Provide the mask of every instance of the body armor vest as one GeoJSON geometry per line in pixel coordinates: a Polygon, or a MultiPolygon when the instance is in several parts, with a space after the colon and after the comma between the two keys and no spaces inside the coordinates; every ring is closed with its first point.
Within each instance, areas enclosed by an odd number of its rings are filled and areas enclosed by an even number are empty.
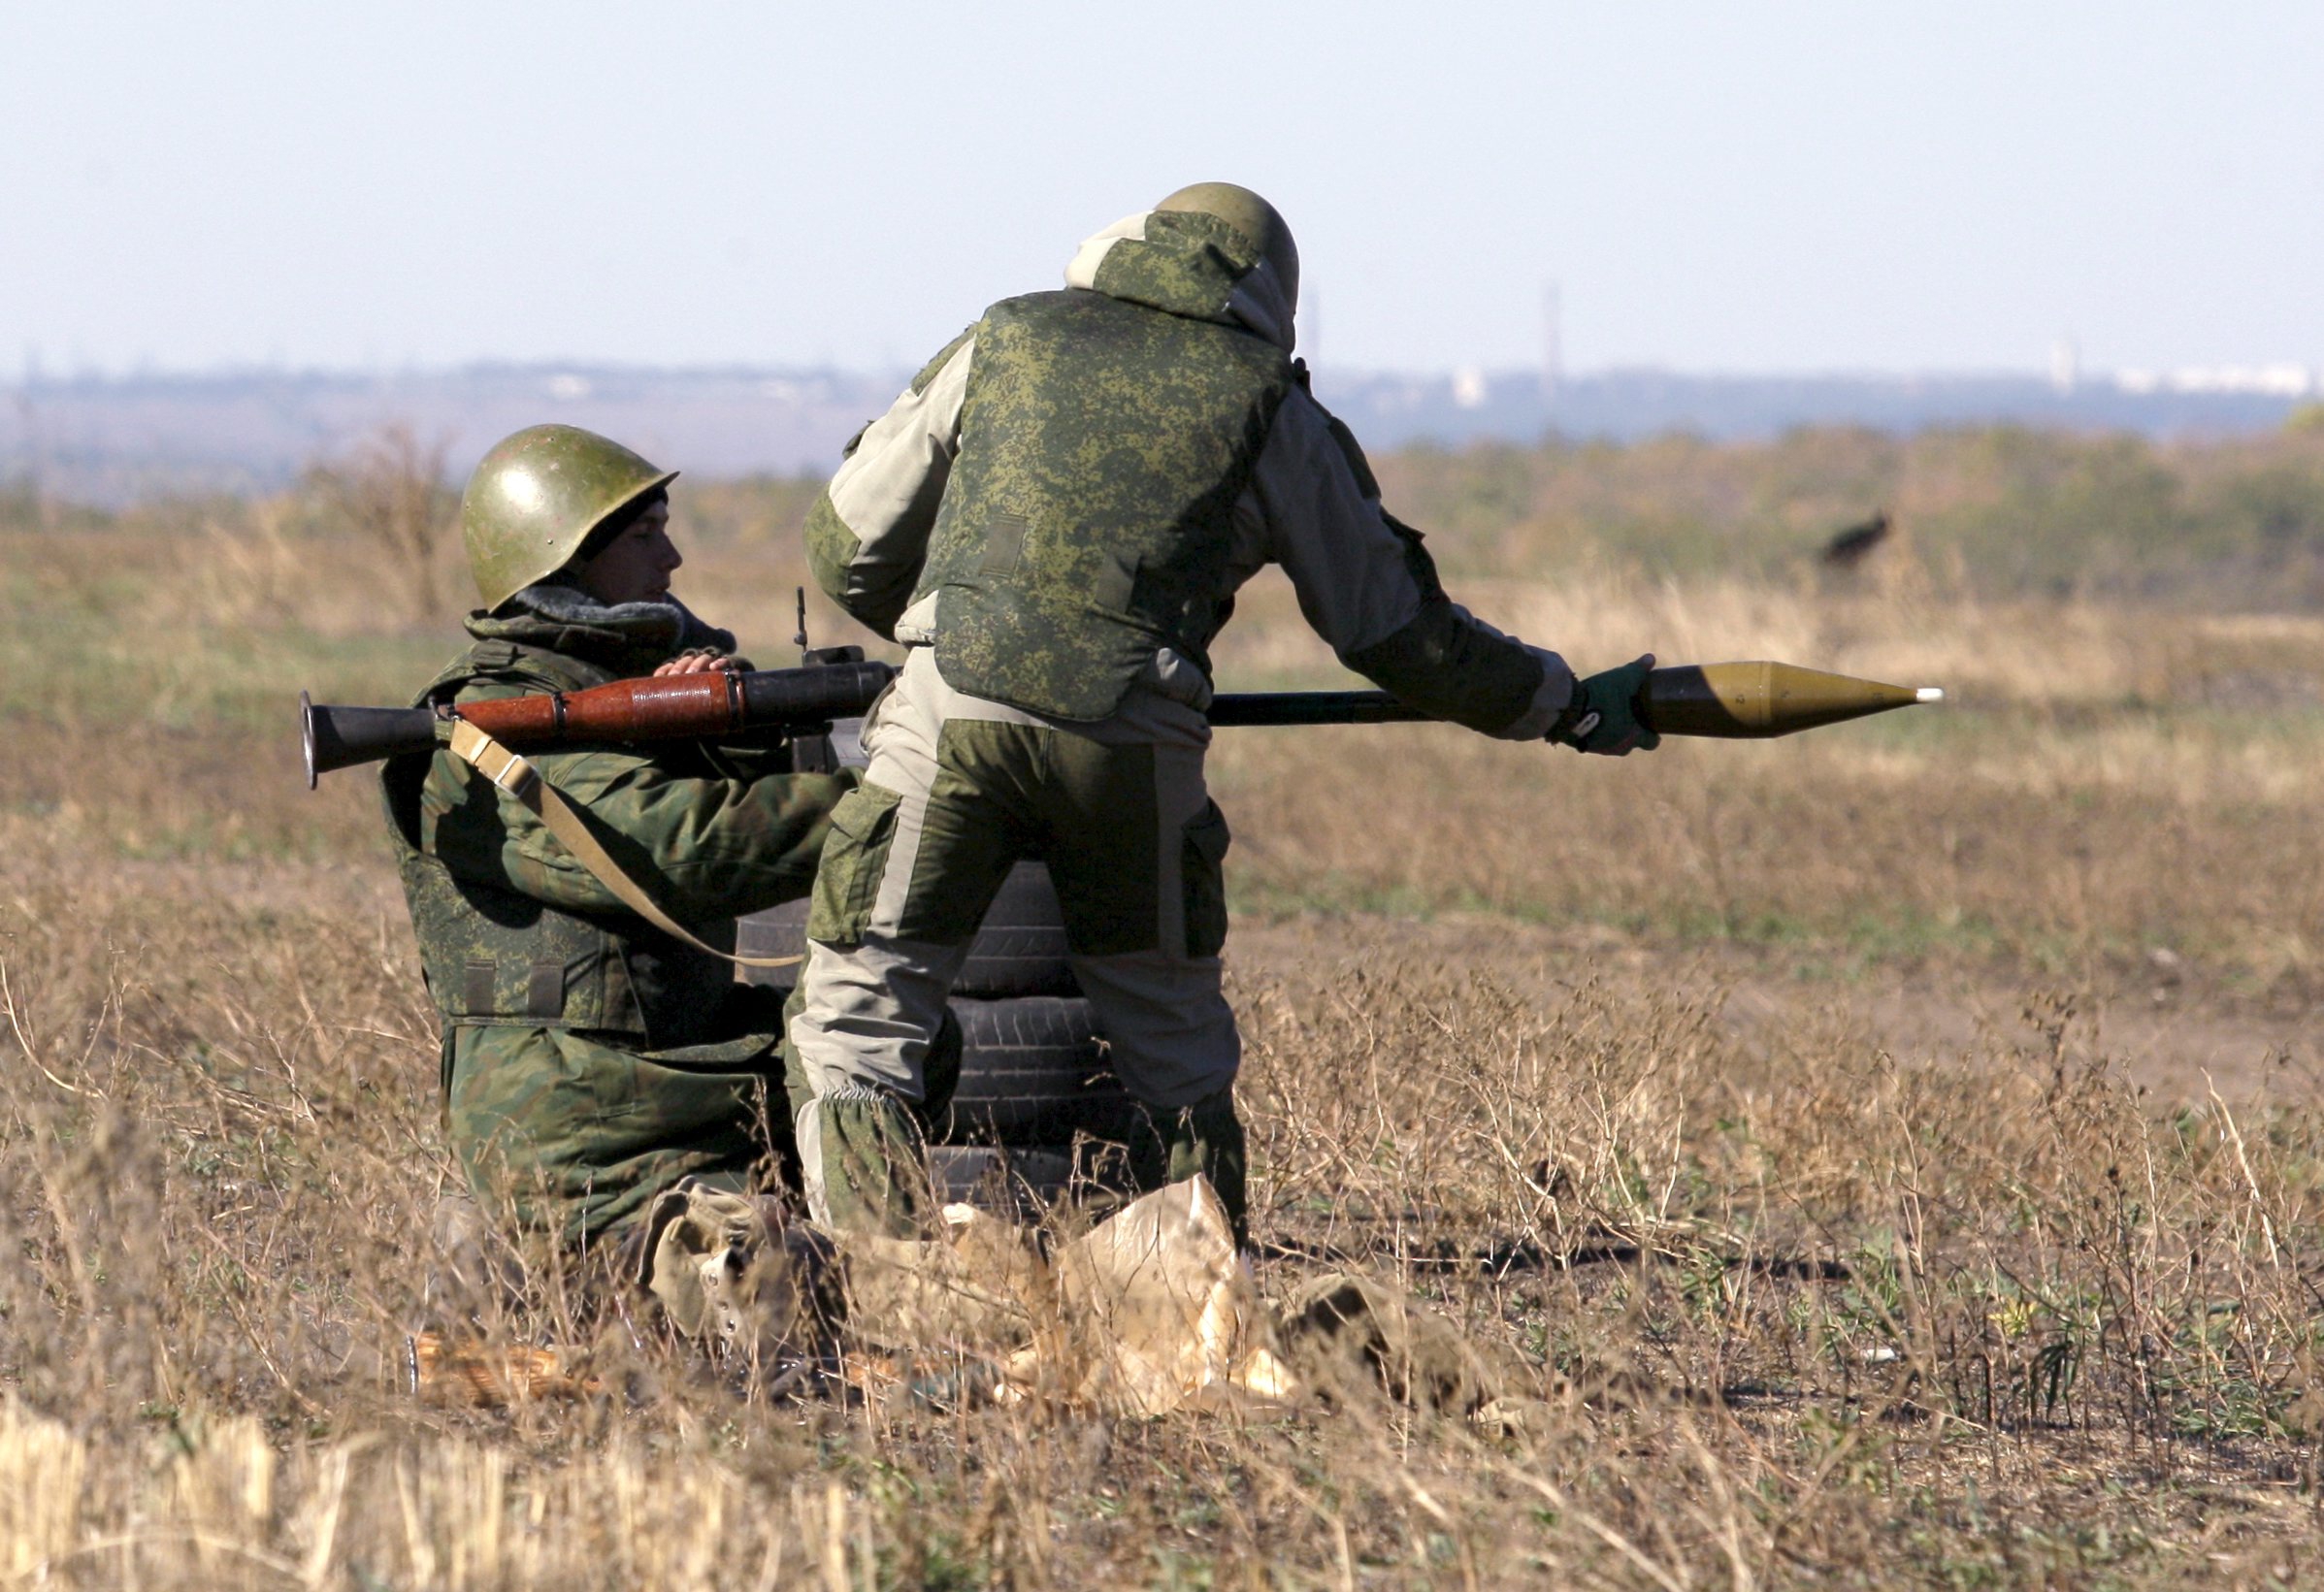
{"type": "MultiPolygon", "coordinates": [[[[389,828],[431,996],[446,1026],[485,1024],[589,1030],[656,1049],[689,1046],[705,1038],[734,980],[731,966],[674,940],[629,914],[585,915],[570,912],[516,892],[455,877],[442,861],[421,849],[421,793],[436,754],[393,758],[380,774],[389,828]]],[[[503,641],[479,641],[423,691],[413,705],[430,706],[451,700],[470,683],[488,682],[537,691],[576,691],[615,677],[569,656],[503,641]]]]}
{"type": "Polygon", "coordinates": [[[935,649],[944,679],[958,691],[1072,722],[1105,719],[1162,648],[1175,648],[1208,672],[1207,647],[1230,613],[1231,509],[1246,488],[1277,408],[1295,378],[1285,351],[1245,331],[1078,288],[1002,300],[979,323],[962,415],[961,441],[933,530],[918,598],[938,590],[935,649]]]}

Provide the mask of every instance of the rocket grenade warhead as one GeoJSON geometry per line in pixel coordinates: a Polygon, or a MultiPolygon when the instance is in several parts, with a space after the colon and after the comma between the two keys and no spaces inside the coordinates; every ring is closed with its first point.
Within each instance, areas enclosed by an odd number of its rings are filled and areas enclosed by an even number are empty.
{"type": "Polygon", "coordinates": [[[1641,717],[1659,733],[1718,738],[1766,738],[1917,704],[1943,701],[1943,689],[1902,687],[1772,661],[1656,667],[1650,673],[1640,695],[1641,717]]]}

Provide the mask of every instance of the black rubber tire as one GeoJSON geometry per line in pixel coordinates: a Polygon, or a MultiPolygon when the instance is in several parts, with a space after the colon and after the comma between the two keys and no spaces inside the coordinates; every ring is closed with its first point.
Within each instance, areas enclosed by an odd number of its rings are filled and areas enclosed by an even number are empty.
{"type": "Polygon", "coordinates": [[[948,1111],[932,1136],[937,1144],[1033,1147],[1071,1143],[1078,1132],[1114,1140],[1123,1136],[1131,1107],[1097,1037],[1089,1003],[1081,998],[1037,996],[1003,1000],[958,999],[950,1006],[965,1034],[962,1073],[948,1111]]]}
{"type": "Polygon", "coordinates": [[[1130,1186],[1120,1155],[1083,1153],[1077,1174],[1075,1149],[1068,1144],[1031,1147],[934,1146],[929,1152],[932,1178],[940,1198],[947,1203],[965,1203],[1016,1219],[1032,1220],[1070,1193],[1099,1190],[1115,1194],[1128,1193],[1130,1186]]]}
{"type": "MultiPolygon", "coordinates": [[[[954,987],[954,994],[970,997],[1073,996],[1079,992],[1067,965],[1062,913],[1044,864],[1022,861],[1011,871],[982,924],[954,987]]],[[[808,902],[804,898],[738,920],[736,953],[752,957],[804,956],[808,902]]],[[[749,982],[789,990],[797,985],[797,964],[779,969],[744,969],[749,982]]]]}
{"type": "Polygon", "coordinates": [[[954,994],[978,998],[1076,995],[1080,992],[1068,969],[1062,909],[1046,866],[1033,861],[1016,863],[989,908],[954,986],[954,994]]]}

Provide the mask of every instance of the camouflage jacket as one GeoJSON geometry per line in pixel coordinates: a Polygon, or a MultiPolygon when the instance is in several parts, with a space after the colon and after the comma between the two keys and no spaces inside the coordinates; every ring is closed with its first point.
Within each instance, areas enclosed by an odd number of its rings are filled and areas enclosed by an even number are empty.
{"type": "Polygon", "coordinates": [[[886,414],[860,433],[807,521],[807,552],[820,586],[858,619],[906,644],[932,645],[947,683],[961,692],[1070,722],[1105,719],[1140,684],[1200,708],[1209,699],[1207,646],[1230,615],[1234,591],[1268,562],[1285,568],[1308,621],[1350,666],[1428,712],[1508,738],[1539,738],[1570,699],[1573,677],[1562,661],[1479,622],[1446,596],[1419,534],[1388,514],[1355,438],[1309,394],[1304,368],[1292,359],[1293,316],[1275,279],[1232,230],[1202,214],[1152,212],[1129,217],[1085,243],[1066,271],[1066,290],[1001,301],[929,364],[886,414]]]}
{"type": "MultiPolygon", "coordinates": [[[[383,793],[433,994],[447,1022],[539,1023],[604,1030],[660,1046],[697,1043],[733,972],[726,963],[686,947],[636,918],[532,814],[445,749],[427,759],[396,759],[383,770],[383,793]]],[[[803,895],[811,885],[832,809],[853,777],[789,774],[778,754],[713,751],[683,743],[651,751],[607,745],[558,748],[532,756],[538,771],[593,824],[609,852],[678,919],[714,942],[736,917],[803,895]]],[[[641,673],[689,646],[732,651],[732,635],[706,628],[674,601],[602,607],[572,588],[542,583],[514,598],[504,616],[471,615],[472,645],[419,694],[420,704],[577,689],[641,673]]]]}

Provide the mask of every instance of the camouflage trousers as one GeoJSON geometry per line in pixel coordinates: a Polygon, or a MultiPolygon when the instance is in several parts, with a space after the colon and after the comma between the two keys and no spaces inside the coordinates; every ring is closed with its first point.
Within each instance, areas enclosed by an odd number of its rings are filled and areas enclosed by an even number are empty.
{"type": "Polygon", "coordinates": [[[951,691],[928,649],[916,649],[864,732],[869,763],[862,785],[835,807],[811,903],[808,960],[787,1018],[787,1079],[808,1206],[822,1222],[902,1233],[914,1227],[926,1179],[910,1175],[919,1154],[912,1109],[928,1097],[930,1053],[970,941],[1011,866],[1022,858],[1046,861],[1063,904],[1070,964],[1124,1086],[1155,1126],[1141,1158],[1164,1176],[1208,1172],[1240,1220],[1242,1138],[1229,1093],[1240,1060],[1239,1035],[1221,988],[1221,951],[1227,927],[1222,870],[1229,834],[1202,781],[1208,725],[1195,708],[1134,695],[1124,712],[1097,726],[1055,722],[951,691]]]}
{"type": "Polygon", "coordinates": [[[611,1035],[507,1023],[457,1023],[446,1032],[443,1082],[447,1137],[486,1211],[576,1247],[620,1235],[658,1194],[687,1176],[739,1193],[757,1188],[793,1153],[779,1083],[779,1011],[773,991],[735,986],[722,1012],[727,1039],[679,1049],[653,1051],[632,1048],[611,1035]]]}

